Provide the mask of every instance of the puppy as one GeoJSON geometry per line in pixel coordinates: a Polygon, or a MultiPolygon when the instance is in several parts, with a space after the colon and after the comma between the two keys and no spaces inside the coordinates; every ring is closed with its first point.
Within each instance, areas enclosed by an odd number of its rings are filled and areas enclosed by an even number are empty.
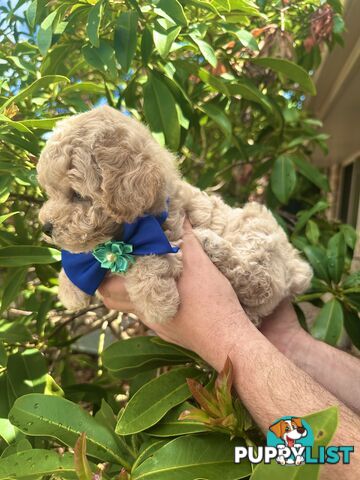
{"type": "Polygon", "coordinates": [[[280,445],[278,446],[280,454],[277,458],[277,462],[283,465],[288,464],[294,464],[299,465],[304,462],[303,456],[299,455],[296,456],[295,460],[290,457],[286,458],[281,454],[281,450],[283,446],[291,448],[296,447],[298,448],[303,446],[295,441],[307,435],[307,431],[303,425],[301,419],[293,416],[290,420],[281,420],[274,424],[269,428],[276,436],[284,441],[284,445],[280,445]]]}
{"type": "MultiPolygon", "coordinates": [[[[211,260],[230,281],[249,317],[257,326],[261,318],[271,313],[283,298],[301,293],[308,289],[312,274],[309,266],[289,242],[284,232],[267,208],[257,203],[250,203],[241,208],[230,208],[217,196],[208,194],[192,186],[180,177],[173,155],[157,143],[144,125],[112,108],[104,106],[59,122],[57,127],[43,150],[38,163],[38,181],[49,197],[40,210],[40,218],[48,241],[72,253],[91,252],[100,245],[114,239],[121,240],[121,231],[123,227],[137,221],[147,215],[153,218],[166,212],[168,216],[161,224],[162,230],[173,247],[180,244],[183,232],[183,220],[187,215],[197,237],[211,260]]],[[[158,255],[150,254],[136,257],[124,275],[127,290],[131,300],[147,320],[153,322],[165,322],[176,314],[179,306],[179,296],[176,283],[182,269],[181,252],[158,255]]],[[[75,286],[62,269],[59,279],[59,298],[68,309],[75,309],[89,305],[90,296],[75,286]]]]}

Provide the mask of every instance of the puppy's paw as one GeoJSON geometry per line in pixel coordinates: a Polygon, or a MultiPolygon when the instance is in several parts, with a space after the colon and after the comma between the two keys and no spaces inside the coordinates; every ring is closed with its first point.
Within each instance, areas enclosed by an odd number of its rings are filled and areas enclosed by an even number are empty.
{"type": "Polygon", "coordinates": [[[71,282],[62,269],[59,276],[59,288],[58,295],[61,302],[62,302],[66,309],[71,310],[76,310],[87,307],[90,303],[91,297],[82,291],[71,282]]]}

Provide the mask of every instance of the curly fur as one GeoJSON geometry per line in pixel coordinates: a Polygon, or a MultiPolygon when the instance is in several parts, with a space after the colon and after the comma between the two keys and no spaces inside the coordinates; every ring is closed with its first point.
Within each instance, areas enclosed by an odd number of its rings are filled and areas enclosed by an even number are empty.
{"type": "MultiPolygon", "coordinates": [[[[250,203],[241,208],[232,209],[216,196],[210,196],[185,182],[178,173],[174,157],[156,142],[147,128],[137,121],[109,107],[101,107],[60,122],[43,150],[38,165],[38,179],[49,197],[39,212],[41,222],[51,222],[53,226],[52,236],[48,240],[74,253],[90,251],[98,244],[113,238],[122,223],[132,221],[146,212],[156,214],[165,209],[167,196],[171,198],[168,218],[164,225],[165,232],[173,245],[181,242],[183,218],[187,215],[203,247],[213,262],[231,282],[242,304],[255,325],[264,316],[270,314],[284,297],[301,293],[308,288],[312,273],[309,266],[292,246],[272,215],[263,205],[250,203]]],[[[179,297],[175,282],[181,272],[181,253],[168,255],[139,257],[126,274],[125,279],[130,298],[149,321],[163,322],[175,315],[179,305],[179,297]]],[[[59,280],[59,297],[67,308],[76,309],[89,303],[89,297],[74,286],[62,271],[59,280]]]]}

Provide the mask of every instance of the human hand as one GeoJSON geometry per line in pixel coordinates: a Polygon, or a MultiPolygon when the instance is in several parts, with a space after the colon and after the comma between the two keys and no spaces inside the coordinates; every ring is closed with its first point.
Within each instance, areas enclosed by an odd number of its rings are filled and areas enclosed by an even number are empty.
{"type": "MultiPolygon", "coordinates": [[[[181,248],[183,256],[183,271],[178,283],[181,304],[178,312],[174,318],[165,324],[146,324],[163,339],[182,346],[196,352],[206,361],[217,369],[222,369],[227,355],[234,346],[235,339],[240,337],[234,334],[234,330],[240,330],[242,325],[250,323],[244,312],[230,283],[213,264],[204,251],[196,238],[189,222],[187,220],[184,225],[184,234],[181,248]]],[[[124,279],[119,276],[112,276],[105,279],[99,289],[105,304],[109,309],[135,313],[141,318],[141,312],[137,312],[136,305],[132,304],[126,291],[124,279]]]]}
{"type": "Polygon", "coordinates": [[[263,319],[260,328],[260,330],[265,337],[279,350],[284,354],[289,357],[293,351],[293,347],[297,342],[303,341],[303,337],[307,335],[299,323],[297,317],[296,313],[289,299],[284,299],[270,315],[263,319]]]}

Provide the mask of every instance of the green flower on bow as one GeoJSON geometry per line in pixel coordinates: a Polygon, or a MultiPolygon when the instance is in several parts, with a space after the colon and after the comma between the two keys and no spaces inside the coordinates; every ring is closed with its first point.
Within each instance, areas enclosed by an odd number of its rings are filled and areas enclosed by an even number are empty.
{"type": "Polygon", "coordinates": [[[110,269],[112,273],[122,273],[126,272],[130,265],[136,261],[133,255],[130,255],[133,250],[133,246],[125,243],[121,241],[108,241],[108,242],[98,245],[92,252],[94,256],[100,263],[102,267],[110,269]]]}

